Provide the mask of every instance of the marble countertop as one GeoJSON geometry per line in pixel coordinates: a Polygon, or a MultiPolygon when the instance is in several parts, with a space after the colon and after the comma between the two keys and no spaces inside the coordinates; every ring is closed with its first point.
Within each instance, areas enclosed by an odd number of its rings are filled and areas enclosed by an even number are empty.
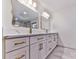
{"type": "Polygon", "coordinates": [[[55,32],[51,33],[43,33],[37,34],[33,34],[21,35],[9,35],[3,36],[4,39],[8,39],[17,38],[27,37],[34,36],[42,35],[46,35],[57,34],[59,32],[55,32]]]}

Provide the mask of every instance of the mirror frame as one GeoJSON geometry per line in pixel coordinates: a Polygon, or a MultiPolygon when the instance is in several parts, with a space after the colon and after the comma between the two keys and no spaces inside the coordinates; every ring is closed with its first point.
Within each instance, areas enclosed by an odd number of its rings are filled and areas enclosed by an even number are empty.
{"type": "MultiPolygon", "coordinates": [[[[41,25],[41,29],[46,30],[48,32],[49,29],[50,31],[51,24],[51,20],[52,16],[50,12],[49,13],[48,9],[45,8],[43,12],[45,11],[46,12],[50,15],[48,19],[43,19],[43,16],[41,14],[40,18],[41,22],[40,20],[41,25]],[[48,27],[49,28],[45,28],[44,25],[47,25],[45,24],[47,23],[43,22],[47,20],[49,22],[48,27]]],[[[44,18],[45,18],[45,17],[44,16],[44,18]]]]}
{"type": "MultiPolygon", "coordinates": [[[[13,4],[12,0],[11,0],[12,8],[12,12],[11,10],[12,14],[12,17],[13,15],[12,20],[12,25],[16,27],[24,27],[26,26],[22,26],[18,25],[15,24],[16,20],[15,19],[16,17],[14,15],[14,10],[13,12],[14,8],[13,10],[13,4]]],[[[38,18],[35,19],[38,19],[36,22],[37,26],[38,27],[33,27],[31,22],[29,26],[30,27],[26,27],[27,28],[28,28],[32,27],[30,28],[37,29],[39,28],[39,15],[38,14],[38,18]]],[[[18,2],[20,3],[19,0],[18,2]]]]}

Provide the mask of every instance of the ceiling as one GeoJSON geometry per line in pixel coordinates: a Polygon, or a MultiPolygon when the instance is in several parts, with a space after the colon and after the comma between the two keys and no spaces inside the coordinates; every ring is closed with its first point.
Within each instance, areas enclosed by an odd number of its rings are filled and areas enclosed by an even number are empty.
{"type": "Polygon", "coordinates": [[[65,8],[76,4],[76,0],[40,0],[40,1],[44,6],[45,7],[53,11],[59,10],[65,8]]]}

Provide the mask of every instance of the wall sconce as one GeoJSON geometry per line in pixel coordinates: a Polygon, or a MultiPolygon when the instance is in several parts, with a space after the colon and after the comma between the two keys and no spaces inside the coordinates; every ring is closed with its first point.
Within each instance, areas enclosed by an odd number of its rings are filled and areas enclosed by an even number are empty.
{"type": "Polygon", "coordinates": [[[51,16],[46,12],[44,11],[42,14],[42,16],[46,18],[47,19],[51,16]]]}

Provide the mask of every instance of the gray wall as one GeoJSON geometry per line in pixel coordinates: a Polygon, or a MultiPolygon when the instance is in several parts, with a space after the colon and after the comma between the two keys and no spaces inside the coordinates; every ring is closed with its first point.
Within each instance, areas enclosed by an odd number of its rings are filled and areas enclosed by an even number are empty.
{"type": "Polygon", "coordinates": [[[59,43],[59,45],[63,45],[68,47],[75,48],[76,46],[76,9],[75,11],[76,7],[74,5],[73,6],[67,7],[63,9],[57,11],[53,13],[53,19],[51,23],[52,25],[51,30],[54,31],[54,30],[59,32],[61,40],[63,43],[64,44],[59,43]]]}

